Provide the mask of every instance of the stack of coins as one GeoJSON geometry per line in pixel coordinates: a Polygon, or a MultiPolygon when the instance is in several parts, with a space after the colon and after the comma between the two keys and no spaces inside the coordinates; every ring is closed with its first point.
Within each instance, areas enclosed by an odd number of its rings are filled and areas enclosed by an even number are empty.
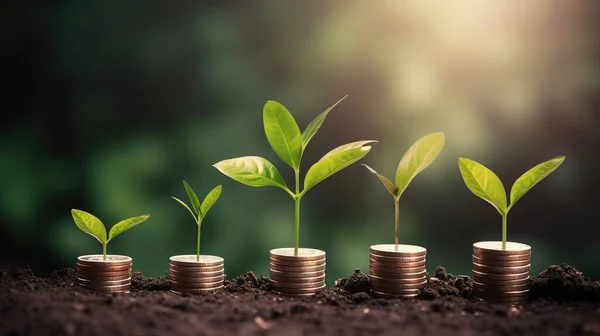
{"type": "Polygon", "coordinates": [[[325,252],[317,249],[303,248],[298,248],[298,256],[294,256],[294,248],[279,248],[270,251],[270,279],[274,292],[285,295],[294,296],[304,296],[313,295],[326,287],[325,280],[326,256],[325,252]]]}
{"type": "Polygon", "coordinates": [[[87,255],[78,257],[76,268],[77,282],[83,287],[87,289],[104,292],[127,292],[130,288],[131,282],[132,258],[126,256],[114,255],[107,255],[105,260],[103,255],[87,255]]]}
{"type": "Polygon", "coordinates": [[[195,255],[179,255],[170,258],[169,271],[169,276],[171,287],[171,291],[178,293],[199,293],[219,289],[224,286],[225,273],[224,272],[224,259],[218,256],[204,255],[200,255],[199,258],[195,255]]]}
{"type": "Polygon", "coordinates": [[[400,297],[407,298],[414,297],[418,295],[421,288],[423,288],[427,282],[426,273],[426,249],[420,246],[397,244],[382,244],[370,246],[370,265],[369,276],[373,295],[386,298],[396,298],[400,297]]]}
{"type": "Polygon", "coordinates": [[[531,250],[530,246],[524,244],[508,242],[506,244],[506,249],[502,249],[502,242],[492,241],[490,242],[478,242],[473,245],[473,278],[474,282],[473,295],[477,298],[491,302],[498,302],[514,304],[526,301],[529,292],[530,284],[530,276],[529,278],[531,250]]]}

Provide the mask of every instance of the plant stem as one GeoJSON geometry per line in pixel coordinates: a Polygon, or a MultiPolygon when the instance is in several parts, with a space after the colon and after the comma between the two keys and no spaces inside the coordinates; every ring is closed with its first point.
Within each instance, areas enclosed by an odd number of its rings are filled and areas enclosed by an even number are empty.
{"type": "Polygon", "coordinates": [[[397,250],[399,242],[399,198],[395,198],[395,240],[396,250],[397,250]]]}
{"type": "Polygon", "coordinates": [[[201,261],[200,260],[199,255],[200,257],[200,249],[201,231],[201,224],[199,221],[198,225],[197,238],[197,262],[201,261]]]}
{"type": "Polygon", "coordinates": [[[299,169],[295,169],[295,186],[296,186],[294,199],[295,205],[295,239],[294,252],[294,256],[298,256],[299,241],[299,237],[300,229],[299,231],[300,223],[300,203],[301,199],[300,195],[300,184],[299,173],[300,173],[299,169]]]}
{"type": "Polygon", "coordinates": [[[504,250],[506,249],[507,233],[507,214],[505,213],[506,214],[502,214],[502,249],[504,250]]]}
{"type": "Polygon", "coordinates": [[[106,260],[107,250],[107,245],[105,242],[103,245],[103,260],[106,260]]]}

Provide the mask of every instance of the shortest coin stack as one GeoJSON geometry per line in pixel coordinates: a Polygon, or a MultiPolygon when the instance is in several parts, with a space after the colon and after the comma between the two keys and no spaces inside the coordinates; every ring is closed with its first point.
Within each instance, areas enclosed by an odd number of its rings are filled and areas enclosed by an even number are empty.
{"type": "Polygon", "coordinates": [[[524,244],[509,242],[506,243],[506,248],[502,250],[502,243],[498,241],[489,241],[487,242],[478,242],[473,245],[473,278],[474,282],[473,295],[477,298],[491,302],[514,304],[526,301],[528,296],[530,285],[530,275],[529,277],[531,250],[530,246],[524,244]]]}
{"type": "Polygon", "coordinates": [[[373,295],[386,298],[395,298],[399,297],[408,298],[417,296],[421,288],[423,288],[427,282],[426,273],[426,249],[419,246],[399,244],[382,244],[370,246],[370,265],[369,276],[373,295]]]}
{"type": "Polygon", "coordinates": [[[274,291],[280,294],[292,296],[307,296],[312,295],[324,289],[326,285],[325,280],[326,256],[325,252],[317,249],[303,248],[298,248],[298,256],[294,256],[294,248],[279,248],[270,251],[270,261],[269,276],[274,291]]]}
{"type": "Polygon", "coordinates": [[[77,282],[83,287],[87,289],[104,292],[125,292],[130,289],[131,281],[132,258],[126,256],[114,255],[107,255],[105,259],[103,255],[87,255],[78,257],[76,268],[77,282]]]}
{"type": "Polygon", "coordinates": [[[225,273],[224,272],[224,259],[218,256],[204,255],[200,255],[199,258],[195,255],[179,255],[170,258],[169,269],[169,276],[171,287],[171,291],[178,293],[199,293],[219,289],[224,286],[225,273]]]}

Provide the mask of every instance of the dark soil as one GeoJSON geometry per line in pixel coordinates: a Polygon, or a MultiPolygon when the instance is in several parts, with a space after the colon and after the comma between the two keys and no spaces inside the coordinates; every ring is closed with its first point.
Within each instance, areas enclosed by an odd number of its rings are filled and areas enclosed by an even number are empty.
{"type": "Polygon", "coordinates": [[[105,294],[84,290],[74,284],[74,269],[57,270],[48,278],[36,278],[30,269],[16,269],[10,272],[0,271],[0,336],[35,335],[255,335],[542,335],[600,335],[600,284],[585,277],[569,265],[550,266],[546,271],[532,278],[531,302],[514,307],[477,301],[471,298],[472,280],[468,277],[454,276],[439,266],[418,298],[410,299],[380,299],[371,297],[368,277],[358,270],[348,277],[337,280],[335,286],[309,298],[288,298],[271,293],[268,279],[248,273],[228,281],[223,289],[216,292],[197,295],[179,295],[170,292],[167,278],[147,278],[138,272],[133,274],[131,293],[105,294]]]}

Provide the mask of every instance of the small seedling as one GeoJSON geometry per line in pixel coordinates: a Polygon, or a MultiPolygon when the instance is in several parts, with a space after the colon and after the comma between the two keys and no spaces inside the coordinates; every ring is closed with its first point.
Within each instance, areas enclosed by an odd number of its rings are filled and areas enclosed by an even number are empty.
{"type": "Polygon", "coordinates": [[[325,155],[309,169],[304,179],[304,189],[300,191],[300,163],[307,145],[320,128],[329,113],[345,97],[320,114],[301,132],[293,116],[282,104],[274,101],[268,101],[263,107],[263,120],[266,137],[272,148],[279,157],[295,171],[295,193],[290,190],[274,165],[262,157],[250,156],[224,160],[214,164],[217,169],[227,176],[243,184],[254,187],[274,186],[282,188],[295,200],[295,236],[294,255],[298,256],[300,216],[300,201],[307,191],[322,181],[364,157],[371,149],[370,144],[377,141],[359,141],[340,146],[325,155]]]}
{"type": "Polygon", "coordinates": [[[186,181],[182,181],[192,207],[191,209],[186,203],[175,197],[171,197],[189,211],[198,226],[197,231],[197,261],[200,261],[200,243],[202,222],[211,208],[217,201],[220,196],[223,187],[219,185],[210,191],[201,204],[196,194],[186,181]]]}
{"type": "Polygon", "coordinates": [[[439,154],[443,148],[445,143],[445,136],[443,132],[428,134],[415,142],[408,150],[401,159],[396,172],[395,185],[390,180],[367,165],[363,164],[367,169],[378,177],[388,191],[393,197],[395,201],[395,245],[399,244],[399,201],[401,196],[409,184],[417,175],[431,164],[439,154]]]}
{"type": "Polygon", "coordinates": [[[459,158],[458,162],[460,171],[464,181],[469,190],[479,197],[490,203],[502,215],[502,249],[506,249],[507,231],[507,215],[517,201],[534,186],[560,166],[565,161],[565,156],[559,156],[537,165],[519,177],[514,183],[511,189],[510,196],[510,205],[507,205],[506,191],[499,177],[488,168],[477,162],[464,158],[459,158]]]}
{"type": "Polygon", "coordinates": [[[91,214],[82,210],[72,209],[71,213],[75,223],[80,230],[95,237],[103,246],[103,259],[106,260],[106,252],[108,243],[117,236],[122,233],[147,220],[151,216],[147,215],[144,215],[123,220],[112,226],[107,239],[106,229],[103,223],[98,218],[91,214]]]}

